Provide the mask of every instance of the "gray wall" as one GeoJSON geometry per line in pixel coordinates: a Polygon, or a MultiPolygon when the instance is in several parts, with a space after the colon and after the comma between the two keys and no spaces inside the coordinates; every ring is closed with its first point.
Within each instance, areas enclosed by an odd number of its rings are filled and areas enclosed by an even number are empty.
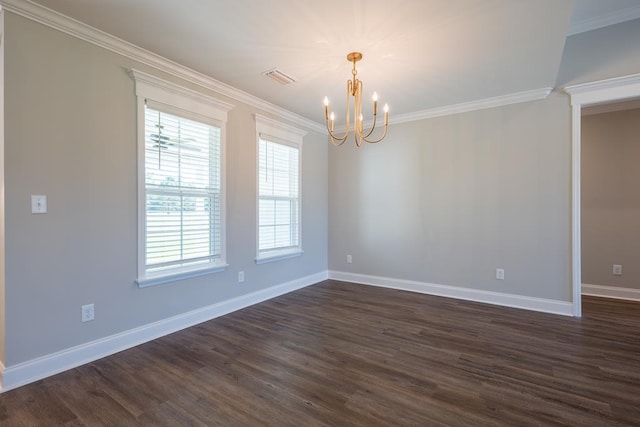
{"type": "Polygon", "coordinates": [[[566,301],[570,301],[570,234],[570,112],[566,95],[554,93],[544,100],[395,125],[382,143],[357,149],[353,147],[331,148],[329,153],[330,201],[329,268],[333,270],[566,301]],[[504,281],[495,280],[495,271],[498,267],[506,269],[504,281]],[[353,255],[353,264],[345,264],[346,254],[353,255]]]}
{"type": "Polygon", "coordinates": [[[640,157],[640,109],[582,116],[582,147],[581,151],[582,173],[582,282],[589,284],[633,288],[640,289],[640,200],[640,169],[637,164],[640,157]],[[612,264],[623,264],[623,276],[613,276],[612,271],[612,264]]]}
{"type": "MultiPolygon", "coordinates": [[[[555,91],[544,100],[391,126],[388,137],[380,145],[355,148],[330,149],[329,158],[329,266],[331,270],[566,301],[571,301],[571,131],[569,97],[555,91]],[[497,267],[506,269],[505,281],[494,279],[497,267]],[[353,255],[353,265],[345,262],[346,254],[353,255]]],[[[558,87],[579,83],[640,73],[640,19],[573,36],[567,39],[558,78],[558,87]]]]}
{"type": "Polygon", "coordinates": [[[126,73],[127,68],[133,67],[202,92],[206,91],[118,55],[5,11],[5,69],[6,301],[6,354],[3,362],[8,366],[218,302],[326,270],[327,261],[327,149],[325,136],[311,130],[305,137],[302,153],[302,212],[304,253],[301,257],[255,266],[256,192],[256,153],[254,108],[209,92],[213,96],[236,105],[229,114],[227,140],[227,226],[228,270],[222,273],[141,289],[136,286],[136,135],[134,82],[126,73]],[[48,195],[49,213],[45,215],[30,215],[30,194],[48,195]],[[80,306],[95,303],[96,321],[80,323],[80,306]],[[245,270],[246,283],[236,283],[239,270],[245,270]]]}

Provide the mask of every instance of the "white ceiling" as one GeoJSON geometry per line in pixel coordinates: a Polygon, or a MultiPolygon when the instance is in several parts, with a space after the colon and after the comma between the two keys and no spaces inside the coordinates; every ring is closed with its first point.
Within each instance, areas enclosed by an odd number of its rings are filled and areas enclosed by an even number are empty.
{"type": "Polygon", "coordinates": [[[345,99],[345,82],[351,75],[351,66],[346,60],[346,53],[357,50],[365,56],[358,66],[358,76],[364,83],[364,97],[377,90],[382,102],[389,102],[391,116],[554,86],[567,35],[640,17],[640,0],[574,0],[539,0],[326,0],[320,1],[270,0],[36,0],[38,3],[317,122],[324,122],[322,99],[326,94],[332,100],[339,118],[345,99]],[[276,67],[296,79],[295,83],[283,86],[263,76],[263,72],[276,67]]]}

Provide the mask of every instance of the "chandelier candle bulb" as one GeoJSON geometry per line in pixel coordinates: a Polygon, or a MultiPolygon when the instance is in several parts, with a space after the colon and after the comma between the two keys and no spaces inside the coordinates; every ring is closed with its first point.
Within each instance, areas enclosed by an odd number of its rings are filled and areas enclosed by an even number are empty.
{"type": "Polygon", "coordinates": [[[325,96],[324,101],[325,111],[325,115],[327,119],[328,117],[328,108],[329,102],[328,97],[325,96]]]}
{"type": "Polygon", "coordinates": [[[377,92],[374,92],[372,97],[373,101],[373,114],[374,116],[377,115],[377,105],[378,97],[377,92]]]}
{"type": "Polygon", "coordinates": [[[389,108],[387,104],[384,105],[385,121],[385,128],[388,124],[388,114],[389,108]]]}

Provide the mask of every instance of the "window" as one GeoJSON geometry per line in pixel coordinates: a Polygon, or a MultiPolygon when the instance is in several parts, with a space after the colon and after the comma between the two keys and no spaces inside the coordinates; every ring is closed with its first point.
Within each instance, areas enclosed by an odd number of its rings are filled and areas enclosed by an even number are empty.
{"type": "Polygon", "coordinates": [[[220,132],[219,128],[147,108],[145,114],[145,221],[146,271],[153,273],[179,266],[196,265],[200,263],[218,263],[221,256],[221,241],[220,132]]]}
{"type": "Polygon", "coordinates": [[[299,247],[299,209],[298,166],[299,149],[267,140],[261,138],[259,142],[259,211],[258,232],[259,252],[263,253],[269,251],[295,248],[299,247]]]}
{"type": "Polygon", "coordinates": [[[256,262],[260,263],[301,255],[300,214],[300,154],[304,132],[256,114],[256,122],[258,146],[258,210],[257,241],[258,251],[256,262]]]}
{"type": "Polygon", "coordinates": [[[139,162],[139,240],[138,286],[147,286],[223,270],[225,266],[224,175],[224,127],[228,105],[145,74],[132,70],[136,84],[139,112],[138,150],[139,162]]]}

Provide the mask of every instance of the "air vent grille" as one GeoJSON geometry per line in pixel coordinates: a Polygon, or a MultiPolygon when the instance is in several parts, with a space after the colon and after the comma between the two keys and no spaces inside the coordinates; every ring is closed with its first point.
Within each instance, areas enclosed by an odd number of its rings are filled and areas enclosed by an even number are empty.
{"type": "Polygon", "coordinates": [[[273,70],[266,71],[262,74],[270,78],[283,85],[287,85],[295,82],[296,80],[292,77],[284,73],[275,67],[273,70]]]}

